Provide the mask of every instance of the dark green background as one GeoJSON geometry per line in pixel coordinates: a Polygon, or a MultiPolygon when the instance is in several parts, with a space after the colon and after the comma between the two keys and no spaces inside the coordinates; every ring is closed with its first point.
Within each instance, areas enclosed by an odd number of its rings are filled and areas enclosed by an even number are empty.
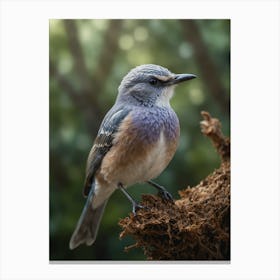
{"type": "MultiPolygon", "coordinates": [[[[162,65],[175,73],[195,73],[198,78],[177,87],[175,95],[171,103],[179,118],[181,126],[180,145],[171,163],[156,181],[165,186],[173,194],[174,198],[178,198],[178,190],[195,185],[219,165],[219,159],[210,142],[201,134],[199,123],[201,119],[200,111],[205,110],[221,120],[224,133],[228,136],[230,131],[229,108],[230,84],[230,20],[50,20],[50,169],[50,260],[141,260],[145,259],[140,249],[124,253],[124,247],[134,242],[129,237],[119,241],[120,228],[118,224],[119,219],[127,216],[131,209],[131,205],[121,192],[116,191],[110,199],[103,218],[96,242],[92,247],[82,246],[73,251],[68,250],[69,240],[85,203],[82,192],[86,159],[100,124],[105,114],[113,104],[117,94],[117,88],[123,76],[132,68],[140,64],[151,63],[162,65]]],[[[141,200],[141,193],[157,193],[152,187],[145,185],[135,185],[128,190],[137,200],[141,200]]]]}

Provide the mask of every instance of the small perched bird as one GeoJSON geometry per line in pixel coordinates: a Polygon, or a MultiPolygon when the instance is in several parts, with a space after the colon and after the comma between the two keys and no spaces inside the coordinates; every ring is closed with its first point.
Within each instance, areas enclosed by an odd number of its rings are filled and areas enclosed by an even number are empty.
{"type": "Polygon", "coordinates": [[[192,74],[174,74],[164,67],[151,64],[145,64],[132,69],[123,79],[118,89],[118,95],[115,103],[105,116],[88,157],[84,188],[84,195],[88,197],[84,208],[70,241],[69,249],[74,249],[81,244],[92,245],[95,240],[104,209],[109,198],[116,189],[120,189],[132,203],[132,210],[135,215],[137,210],[142,207],[129,194],[126,190],[127,187],[137,183],[146,182],[157,188],[160,195],[167,199],[172,199],[171,195],[161,186],[150,180],[155,178],[167,167],[177,148],[180,130],[178,119],[169,102],[174,92],[175,85],[197,77],[192,74]]]}

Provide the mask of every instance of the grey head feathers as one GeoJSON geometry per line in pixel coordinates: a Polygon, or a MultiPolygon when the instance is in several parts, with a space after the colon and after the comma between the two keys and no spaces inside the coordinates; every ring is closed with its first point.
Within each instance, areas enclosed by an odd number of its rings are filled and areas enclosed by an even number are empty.
{"type": "Polygon", "coordinates": [[[147,82],[152,78],[157,77],[168,77],[172,75],[172,74],[168,69],[158,65],[150,64],[145,64],[136,67],[129,71],[129,73],[125,76],[124,77],[120,85],[119,90],[123,88],[128,88],[136,84],[136,83],[147,82]]]}
{"type": "Polygon", "coordinates": [[[158,65],[150,64],[143,64],[145,65],[138,66],[131,70],[123,79],[119,87],[119,92],[117,100],[118,103],[123,102],[133,105],[138,105],[142,106],[151,107],[155,105],[160,97],[166,92],[167,87],[171,87],[168,83],[169,80],[173,79],[174,75],[168,69],[158,65]]]}

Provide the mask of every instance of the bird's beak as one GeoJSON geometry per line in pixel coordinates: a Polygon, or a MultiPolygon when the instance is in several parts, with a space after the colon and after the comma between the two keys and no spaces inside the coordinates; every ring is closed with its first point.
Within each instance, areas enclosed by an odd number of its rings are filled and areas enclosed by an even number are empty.
{"type": "Polygon", "coordinates": [[[192,74],[175,74],[173,78],[170,80],[168,82],[169,85],[174,85],[180,83],[184,81],[190,80],[196,78],[196,75],[192,74]]]}

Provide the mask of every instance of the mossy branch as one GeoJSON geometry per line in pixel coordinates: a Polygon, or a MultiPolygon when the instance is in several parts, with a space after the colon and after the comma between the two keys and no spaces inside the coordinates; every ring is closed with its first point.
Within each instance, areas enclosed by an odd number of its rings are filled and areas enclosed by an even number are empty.
{"type": "Polygon", "coordinates": [[[212,117],[208,112],[202,112],[203,120],[201,124],[202,133],[210,138],[214,146],[221,157],[222,161],[220,168],[209,175],[196,186],[187,188],[179,192],[181,198],[173,202],[162,200],[160,197],[152,195],[143,195],[141,204],[148,207],[139,210],[136,216],[131,215],[119,221],[122,231],[119,238],[129,235],[133,237],[136,243],[126,248],[126,251],[136,247],[141,247],[148,260],[230,260],[230,140],[222,134],[220,121],[212,117]]]}

